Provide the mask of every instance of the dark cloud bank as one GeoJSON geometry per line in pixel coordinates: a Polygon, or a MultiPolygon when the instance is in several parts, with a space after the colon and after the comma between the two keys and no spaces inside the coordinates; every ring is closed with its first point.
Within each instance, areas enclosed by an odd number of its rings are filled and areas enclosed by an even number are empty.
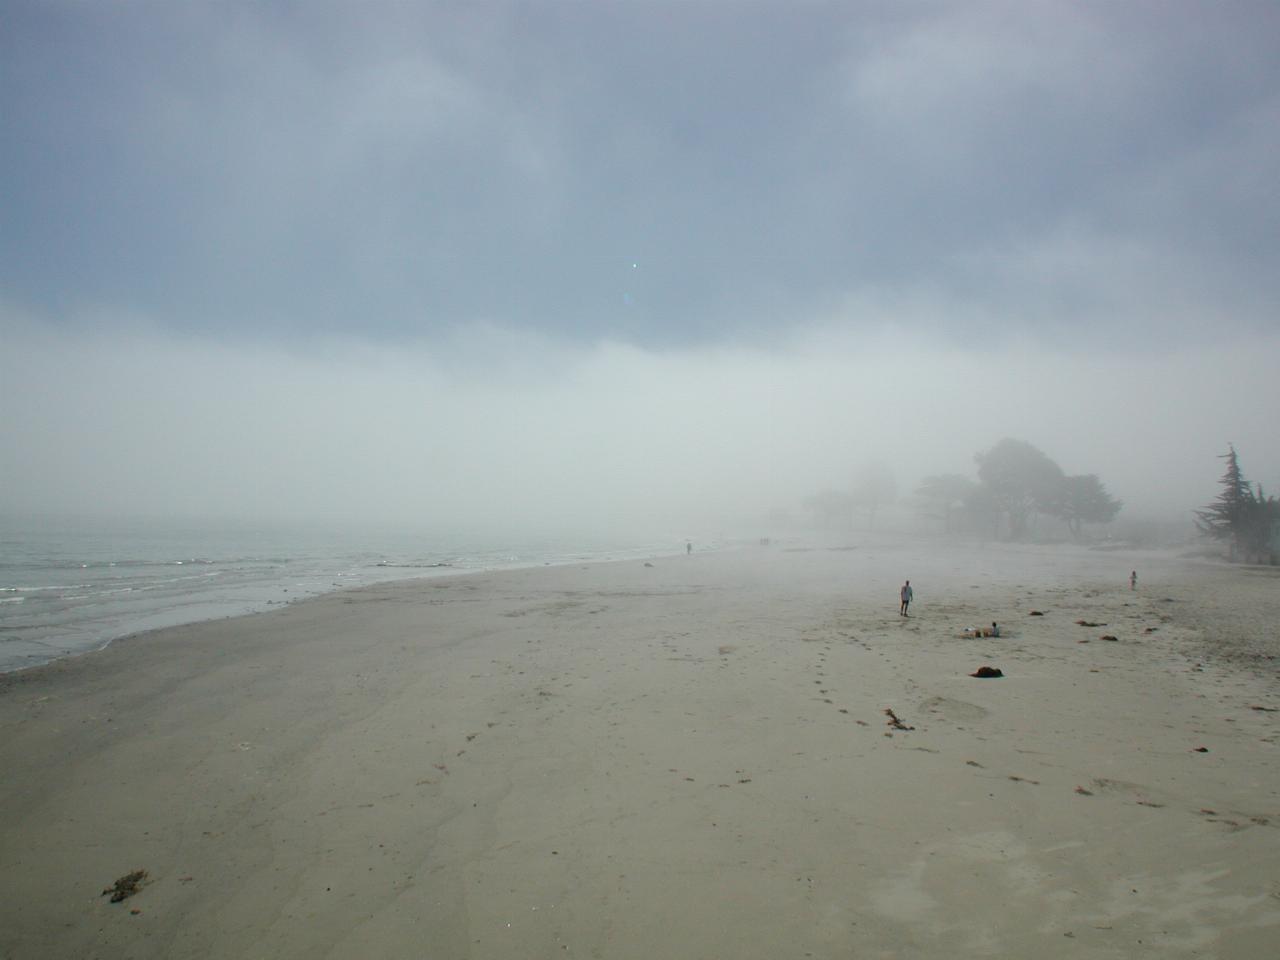
{"type": "Polygon", "coordinates": [[[1280,452],[1274,443],[1278,206],[1273,163],[1280,147],[1280,15],[1272,4],[633,3],[611,4],[8,4],[0,37],[5,213],[0,234],[4,509],[379,515],[432,514],[608,522],[763,516],[874,461],[893,463],[905,487],[927,472],[971,471],[973,453],[1008,435],[1036,442],[1072,472],[1098,472],[1128,504],[1181,515],[1213,494],[1217,454],[1236,441],[1251,477],[1280,484],[1280,452]]]}

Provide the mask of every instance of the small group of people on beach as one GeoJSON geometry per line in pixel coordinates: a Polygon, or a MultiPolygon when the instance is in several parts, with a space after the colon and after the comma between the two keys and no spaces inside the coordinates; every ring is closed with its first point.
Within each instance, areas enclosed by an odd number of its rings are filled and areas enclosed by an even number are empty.
{"type": "MultiPolygon", "coordinates": [[[[965,628],[962,635],[966,637],[999,637],[1001,633],[998,623],[993,621],[989,627],[973,627],[965,628]]],[[[899,613],[901,617],[908,617],[909,606],[913,599],[914,591],[908,578],[900,589],[900,606],[899,613]]]]}
{"type": "MultiPolygon", "coordinates": [[[[965,628],[962,635],[966,637],[997,637],[1001,636],[999,624],[993,621],[989,627],[973,627],[965,628]]],[[[900,589],[900,604],[899,615],[904,618],[909,616],[908,610],[915,594],[908,578],[900,589]]],[[[1136,590],[1138,576],[1135,569],[1129,574],[1129,585],[1131,590],[1136,590]]]]}

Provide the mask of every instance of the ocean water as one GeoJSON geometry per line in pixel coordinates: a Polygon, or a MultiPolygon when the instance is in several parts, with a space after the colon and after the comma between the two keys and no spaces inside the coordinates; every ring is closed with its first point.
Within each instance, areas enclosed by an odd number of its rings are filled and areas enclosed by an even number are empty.
{"type": "Polygon", "coordinates": [[[192,521],[0,518],[0,673],[99,648],[114,639],[146,630],[260,611],[325,592],[384,581],[465,572],[645,556],[675,552],[684,546],[679,539],[646,543],[592,539],[509,538],[470,531],[414,531],[384,527],[192,521]]]}

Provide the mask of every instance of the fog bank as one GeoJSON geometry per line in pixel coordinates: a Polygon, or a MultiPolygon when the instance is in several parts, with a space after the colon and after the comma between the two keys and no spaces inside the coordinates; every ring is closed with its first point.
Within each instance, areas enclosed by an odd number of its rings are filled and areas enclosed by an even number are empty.
{"type": "Polygon", "coordinates": [[[704,530],[714,526],[749,529],[770,512],[801,513],[801,500],[821,488],[846,488],[863,464],[885,463],[905,497],[925,474],[974,472],[973,455],[1006,436],[1029,440],[1072,473],[1097,473],[1133,515],[1182,516],[1213,497],[1226,443],[1235,442],[1248,476],[1275,490],[1280,483],[1280,455],[1271,418],[1280,394],[1272,369],[1280,335],[1170,351],[1071,353],[1026,340],[966,348],[937,344],[890,325],[869,336],[811,330],[783,343],[653,351],[610,342],[573,346],[489,327],[441,342],[398,346],[332,339],[297,349],[286,343],[190,339],[137,325],[66,327],[10,317],[5,323],[0,386],[6,416],[0,429],[0,512],[173,515],[473,524],[517,530],[704,530]]]}

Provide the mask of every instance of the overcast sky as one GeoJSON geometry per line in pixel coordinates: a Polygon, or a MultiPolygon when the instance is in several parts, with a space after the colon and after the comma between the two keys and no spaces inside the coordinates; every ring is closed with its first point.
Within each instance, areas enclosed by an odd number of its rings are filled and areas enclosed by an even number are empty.
{"type": "Polygon", "coordinates": [[[1071,472],[1098,472],[1117,495],[1181,511],[1211,497],[1227,440],[1237,442],[1249,475],[1280,485],[1275,368],[1280,357],[1280,7],[1272,2],[982,2],[104,3],[7,0],[0,8],[0,296],[3,510],[378,513],[491,510],[695,515],[711,501],[746,512],[789,506],[813,485],[838,485],[867,460],[891,462],[908,488],[926,471],[972,472],[972,454],[1011,434],[1039,445],[1071,472]]]}

